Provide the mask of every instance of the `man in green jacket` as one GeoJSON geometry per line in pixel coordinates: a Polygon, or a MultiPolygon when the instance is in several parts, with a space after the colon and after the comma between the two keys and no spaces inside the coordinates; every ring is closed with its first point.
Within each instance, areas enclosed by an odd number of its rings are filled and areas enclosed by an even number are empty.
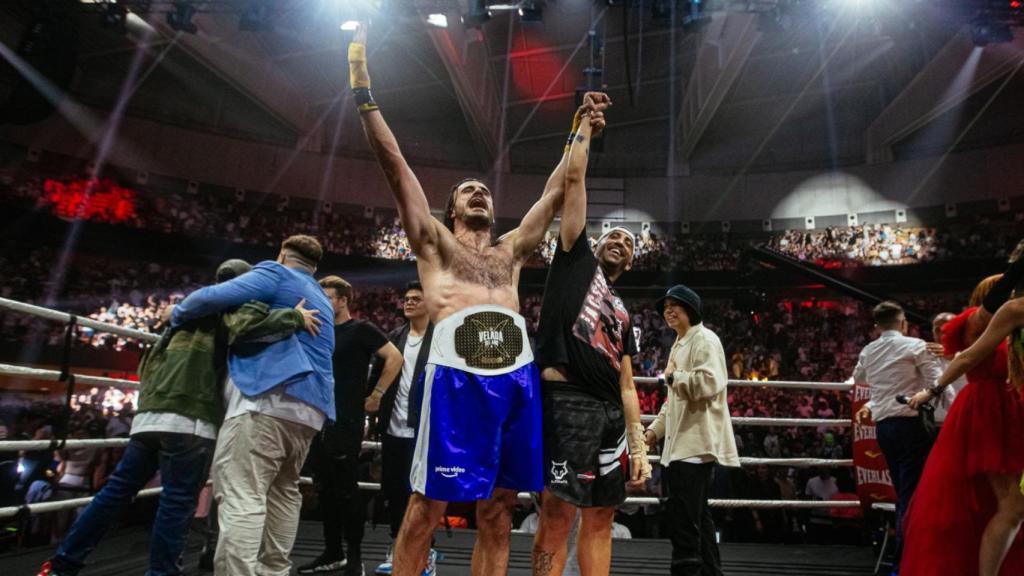
{"type": "MultiPolygon", "coordinates": [[[[315,333],[320,330],[316,311],[305,309],[301,300],[295,308],[270,311],[265,303],[251,302],[227,313],[200,318],[172,332],[166,331],[158,342],[144,356],[139,367],[141,386],[138,413],[133,422],[128,446],[115,472],[68,532],[56,555],[43,566],[39,576],[60,576],[77,574],[83,567],[86,556],[93,551],[120,510],[130,503],[140,489],[159,471],[163,488],[152,532],[150,566],[146,576],[178,575],[182,573],[181,558],[200,489],[207,479],[218,427],[223,417],[222,385],[226,371],[227,347],[232,346],[255,346],[287,337],[302,329],[315,333]]],[[[228,260],[217,269],[217,282],[223,282],[247,272],[252,266],[241,260],[228,260]]]]}

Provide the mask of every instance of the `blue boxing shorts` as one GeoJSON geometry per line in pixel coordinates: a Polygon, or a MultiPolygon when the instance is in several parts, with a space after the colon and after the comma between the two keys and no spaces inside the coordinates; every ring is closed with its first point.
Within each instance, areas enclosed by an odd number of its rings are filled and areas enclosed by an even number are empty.
{"type": "Polygon", "coordinates": [[[534,364],[522,316],[509,309],[493,305],[480,305],[461,310],[442,320],[435,326],[429,359],[424,374],[422,409],[410,479],[413,491],[437,501],[471,501],[490,498],[496,487],[520,491],[540,491],[544,488],[542,420],[539,371],[534,364]]]}

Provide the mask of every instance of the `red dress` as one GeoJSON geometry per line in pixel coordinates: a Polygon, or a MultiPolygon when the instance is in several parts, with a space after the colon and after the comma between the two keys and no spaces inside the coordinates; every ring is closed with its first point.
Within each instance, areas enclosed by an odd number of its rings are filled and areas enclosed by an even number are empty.
{"type": "MultiPolygon", "coordinates": [[[[972,575],[978,573],[979,546],[984,529],[996,510],[996,501],[986,477],[989,473],[1019,476],[1024,468],[1024,398],[1007,384],[1007,343],[1005,339],[994,352],[967,374],[967,386],[957,394],[930,454],[910,505],[904,525],[904,551],[901,563],[900,576],[972,575]]],[[[970,308],[944,326],[943,344],[948,355],[967,349],[967,320],[977,308],[970,308]]],[[[1024,531],[1020,531],[1000,571],[1001,576],[1019,576],[1024,574],[1024,531]]]]}

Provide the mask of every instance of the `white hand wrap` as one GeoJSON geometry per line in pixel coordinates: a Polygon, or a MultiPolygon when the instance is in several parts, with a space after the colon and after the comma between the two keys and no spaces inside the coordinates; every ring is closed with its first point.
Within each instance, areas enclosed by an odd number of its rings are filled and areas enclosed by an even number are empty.
{"type": "Polygon", "coordinates": [[[648,457],[645,439],[645,431],[643,425],[639,423],[627,424],[627,442],[631,461],[633,466],[639,465],[640,469],[640,479],[645,480],[651,479],[652,469],[648,457]]]}

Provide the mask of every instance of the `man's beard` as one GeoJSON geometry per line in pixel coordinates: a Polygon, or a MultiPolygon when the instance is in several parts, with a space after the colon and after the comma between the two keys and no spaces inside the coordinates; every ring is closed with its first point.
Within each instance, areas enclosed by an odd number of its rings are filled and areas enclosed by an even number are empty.
{"type": "Polygon", "coordinates": [[[492,221],[489,215],[462,214],[460,219],[466,227],[472,230],[483,230],[491,228],[492,221]]]}

